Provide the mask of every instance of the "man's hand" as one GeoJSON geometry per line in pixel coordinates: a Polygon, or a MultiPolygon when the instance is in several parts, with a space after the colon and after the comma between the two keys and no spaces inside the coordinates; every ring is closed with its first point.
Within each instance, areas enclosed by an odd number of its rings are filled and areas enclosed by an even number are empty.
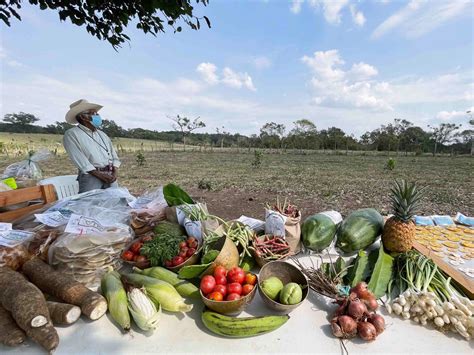
{"type": "Polygon", "coordinates": [[[88,173],[94,176],[105,183],[109,184],[113,183],[116,179],[110,174],[106,172],[96,171],[98,170],[94,170],[89,172],[88,173]]]}
{"type": "Polygon", "coordinates": [[[115,182],[117,180],[118,176],[118,168],[114,166],[113,167],[112,171],[112,175],[113,181],[111,182],[115,182]]]}

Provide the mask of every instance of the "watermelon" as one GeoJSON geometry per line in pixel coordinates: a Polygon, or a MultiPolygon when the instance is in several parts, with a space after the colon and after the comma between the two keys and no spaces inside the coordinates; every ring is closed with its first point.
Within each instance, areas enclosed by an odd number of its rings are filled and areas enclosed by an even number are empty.
{"type": "Polygon", "coordinates": [[[384,221],[382,216],[379,212],[372,208],[365,208],[353,212],[344,219],[337,234],[336,247],[346,254],[353,254],[361,250],[365,249],[376,241],[377,238],[382,232],[384,221]]]}
{"type": "Polygon", "coordinates": [[[333,240],[336,234],[338,224],[342,219],[340,213],[333,211],[329,211],[316,214],[306,218],[302,226],[302,241],[304,246],[308,249],[316,252],[320,252],[329,246],[333,240]]]}

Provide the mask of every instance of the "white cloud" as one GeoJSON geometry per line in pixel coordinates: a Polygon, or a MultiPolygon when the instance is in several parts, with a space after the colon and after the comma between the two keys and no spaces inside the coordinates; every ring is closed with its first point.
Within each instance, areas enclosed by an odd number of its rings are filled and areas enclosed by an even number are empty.
{"type": "Polygon", "coordinates": [[[291,7],[290,6],[290,11],[295,14],[298,14],[301,10],[302,5],[304,1],[305,0],[292,0],[291,7]]]}
{"type": "Polygon", "coordinates": [[[217,67],[212,63],[200,63],[196,69],[198,73],[200,73],[203,79],[203,80],[212,85],[218,83],[219,81],[217,73],[216,75],[217,67]]]}
{"type": "Polygon", "coordinates": [[[368,64],[362,62],[353,64],[350,70],[344,71],[342,67],[344,61],[339,55],[338,50],[316,51],[312,57],[303,56],[302,60],[311,70],[313,74],[311,81],[312,87],[314,91],[313,103],[317,105],[336,107],[346,107],[363,108],[373,110],[392,110],[391,106],[381,93],[389,91],[389,83],[379,83],[368,80],[379,73],[376,68],[368,64]]]}
{"type": "Polygon", "coordinates": [[[356,9],[355,5],[351,5],[350,8],[351,15],[354,23],[358,26],[361,27],[365,24],[366,20],[366,19],[362,11],[356,9]]]}
{"type": "Polygon", "coordinates": [[[437,113],[435,117],[439,120],[442,121],[454,121],[459,122],[463,120],[465,120],[469,117],[467,113],[467,111],[469,111],[474,112],[474,107],[470,107],[472,108],[467,108],[466,110],[458,111],[455,110],[451,111],[441,111],[437,113]]]}
{"type": "Polygon", "coordinates": [[[260,56],[255,58],[254,58],[253,62],[254,66],[258,69],[264,69],[269,68],[272,64],[271,60],[268,57],[264,56],[260,56]]]}
{"type": "Polygon", "coordinates": [[[251,77],[246,73],[238,73],[227,67],[226,66],[223,70],[222,82],[227,85],[234,88],[238,88],[245,87],[253,91],[256,90],[253,84],[251,77]]]}
{"type": "Polygon", "coordinates": [[[241,73],[236,72],[229,67],[225,67],[222,71],[222,75],[220,78],[217,73],[218,67],[212,63],[200,63],[195,70],[200,73],[204,81],[209,84],[214,85],[221,83],[225,85],[230,87],[239,89],[243,87],[248,89],[252,91],[256,91],[256,88],[254,87],[252,79],[249,74],[245,72],[241,73]]]}
{"type": "Polygon", "coordinates": [[[408,38],[416,38],[430,32],[444,23],[466,14],[472,13],[472,3],[468,0],[441,1],[411,0],[409,3],[388,18],[377,27],[370,36],[374,39],[378,39],[392,31],[399,31],[408,38]]]}

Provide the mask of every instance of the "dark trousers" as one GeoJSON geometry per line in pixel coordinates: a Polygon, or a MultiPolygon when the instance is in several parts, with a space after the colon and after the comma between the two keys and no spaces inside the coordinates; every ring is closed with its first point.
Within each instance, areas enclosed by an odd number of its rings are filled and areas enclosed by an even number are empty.
{"type": "Polygon", "coordinates": [[[104,189],[112,187],[118,187],[118,185],[117,181],[114,182],[110,184],[109,183],[105,183],[101,180],[94,176],[86,173],[86,174],[79,172],[77,180],[79,184],[79,193],[81,193],[96,189],[104,189]]]}

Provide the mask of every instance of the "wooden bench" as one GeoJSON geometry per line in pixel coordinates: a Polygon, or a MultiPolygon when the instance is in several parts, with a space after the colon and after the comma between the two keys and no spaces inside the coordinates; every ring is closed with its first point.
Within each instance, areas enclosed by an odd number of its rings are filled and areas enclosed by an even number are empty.
{"type": "Polygon", "coordinates": [[[28,213],[45,206],[45,205],[57,200],[55,189],[53,185],[42,185],[38,186],[3,192],[0,192],[0,208],[3,208],[18,204],[23,204],[27,202],[28,206],[18,208],[4,212],[0,212],[0,222],[11,222],[16,219],[21,217],[28,213]]]}

